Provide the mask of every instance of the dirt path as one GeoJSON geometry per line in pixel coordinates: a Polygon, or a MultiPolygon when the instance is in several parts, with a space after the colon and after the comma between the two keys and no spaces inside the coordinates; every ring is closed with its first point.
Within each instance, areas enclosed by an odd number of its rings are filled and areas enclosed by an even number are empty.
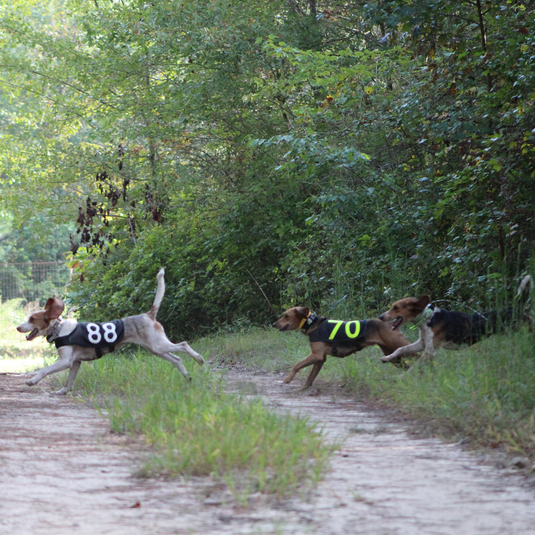
{"type": "Polygon", "coordinates": [[[477,456],[437,440],[411,438],[401,426],[388,423],[353,401],[325,395],[313,396],[295,392],[272,376],[241,373],[229,375],[232,383],[262,395],[278,410],[311,415],[312,419],[322,423],[329,439],[344,440],[341,451],[333,457],[332,469],[309,501],[297,498],[270,505],[254,495],[248,508],[241,508],[208,478],[196,478],[186,482],[182,480],[143,480],[131,476],[143,453],[140,446],[109,432],[107,420],[78,399],[49,396],[49,387],[25,387],[23,374],[0,375],[0,535],[136,534],[261,534],[265,533],[343,535],[351,534],[388,535],[416,534],[499,535],[535,534],[535,490],[520,476],[503,477],[503,472],[481,462],[477,456]]]}

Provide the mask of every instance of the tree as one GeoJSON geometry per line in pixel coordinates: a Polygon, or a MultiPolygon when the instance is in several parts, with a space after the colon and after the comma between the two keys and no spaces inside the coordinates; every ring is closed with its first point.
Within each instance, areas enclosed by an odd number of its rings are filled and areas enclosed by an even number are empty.
{"type": "Polygon", "coordinates": [[[272,1],[238,6],[226,1],[187,1],[176,3],[113,2],[54,4],[50,7],[20,5],[2,12],[2,97],[6,103],[0,151],[4,164],[2,193],[19,221],[30,212],[46,209],[57,220],[77,221],[72,263],[84,281],[72,287],[71,299],[84,302],[90,316],[128,313],[149,303],[153,289],[144,283],[165,263],[171,300],[166,316],[187,331],[212,329],[244,317],[249,321],[265,321],[280,305],[306,300],[312,307],[331,302],[348,293],[358,295],[363,313],[382,308],[392,295],[412,289],[479,301],[481,281],[498,290],[493,278],[505,276],[505,283],[529,265],[533,243],[533,133],[532,10],[520,5],[471,1],[371,2],[272,1]],[[52,210],[51,197],[63,210],[52,210]]]}

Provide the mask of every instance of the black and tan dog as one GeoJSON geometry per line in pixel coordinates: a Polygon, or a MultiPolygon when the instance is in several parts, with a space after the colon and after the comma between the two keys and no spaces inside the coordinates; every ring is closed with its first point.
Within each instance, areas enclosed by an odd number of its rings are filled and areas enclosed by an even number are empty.
{"type": "Polygon", "coordinates": [[[407,340],[400,331],[390,329],[388,325],[378,319],[358,320],[346,322],[328,319],[311,313],[308,307],[294,307],[287,310],[284,315],[272,325],[280,331],[300,330],[310,338],[311,354],[305,359],[294,366],[290,374],[284,379],[284,383],[290,383],[301,369],[313,364],[313,368],[307,379],[303,389],[310,388],[325,362],[327,355],[343,358],[369,346],[378,345],[385,355],[389,355],[399,348],[408,344],[407,340]]]}
{"type": "Polygon", "coordinates": [[[400,348],[390,355],[383,357],[382,362],[396,362],[404,356],[423,351],[422,359],[432,359],[438,348],[454,349],[475,344],[484,337],[498,332],[505,326],[511,325],[514,320],[524,320],[530,318],[524,311],[533,282],[528,274],[523,279],[519,286],[515,300],[514,306],[498,310],[490,310],[479,313],[469,314],[441,309],[432,305],[429,296],[424,296],[420,298],[409,297],[396,301],[389,310],[381,315],[380,320],[387,322],[392,322],[391,330],[396,331],[405,323],[410,322],[414,324],[411,328],[420,327],[420,337],[418,341],[400,348]]]}

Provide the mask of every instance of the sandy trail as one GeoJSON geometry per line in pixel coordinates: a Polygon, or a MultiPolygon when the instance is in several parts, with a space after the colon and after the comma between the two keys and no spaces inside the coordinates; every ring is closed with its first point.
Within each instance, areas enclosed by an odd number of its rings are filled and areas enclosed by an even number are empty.
{"type": "Polygon", "coordinates": [[[436,439],[416,439],[409,436],[403,426],[389,423],[357,402],[328,395],[312,396],[296,392],[272,375],[229,373],[231,384],[253,390],[279,411],[307,415],[322,424],[329,439],[343,441],[343,446],[332,460],[332,470],[311,497],[305,500],[298,497],[277,504],[269,503],[260,496],[253,496],[249,507],[243,508],[208,478],[143,480],[132,476],[144,453],[140,444],[110,433],[107,420],[79,399],[50,396],[48,386],[28,388],[21,374],[0,375],[0,535],[127,534],[258,534],[267,533],[339,535],[346,534],[392,535],[411,534],[500,535],[535,534],[535,490],[520,476],[509,476],[481,461],[479,457],[436,439]]]}

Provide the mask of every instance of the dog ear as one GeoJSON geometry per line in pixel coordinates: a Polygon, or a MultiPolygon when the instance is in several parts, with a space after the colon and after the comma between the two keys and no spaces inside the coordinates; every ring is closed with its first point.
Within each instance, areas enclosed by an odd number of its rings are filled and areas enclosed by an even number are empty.
{"type": "Polygon", "coordinates": [[[430,301],[430,297],[427,295],[425,295],[421,297],[415,304],[417,307],[422,309],[422,310],[429,305],[430,301]]]}
{"type": "Polygon", "coordinates": [[[308,317],[308,316],[310,313],[310,311],[308,307],[297,307],[296,309],[299,314],[304,318],[308,317]]]}
{"type": "Polygon", "coordinates": [[[64,309],[64,304],[62,300],[57,297],[49,298],[45,306],[46,317],[51,320],[59,318],[62,313],[64,309]]]}

